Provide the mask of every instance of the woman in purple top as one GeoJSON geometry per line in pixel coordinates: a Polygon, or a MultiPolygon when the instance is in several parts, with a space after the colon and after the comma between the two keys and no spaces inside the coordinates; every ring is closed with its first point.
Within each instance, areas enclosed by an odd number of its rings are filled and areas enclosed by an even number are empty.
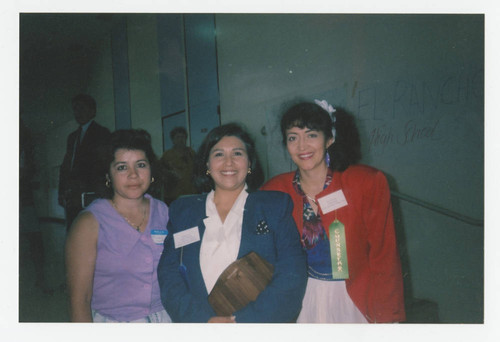
{"type": "Polygon", "coordinates": [[[163,241],[167,234],[168,208],[164,203],[151,197],[146,192],[153,181],[151,166],[155,162],[156,158],[152,149],[150,134],[143,130],[118,130],[112,134],[110,147],[105,165],[108,165],[105,184],[108,189],[107,199],[98,199],[81,212],[71,227],[66,244],[66,258],[67,278],[70,301],[70,320],[77,322],[171,322],[170,318],[162,306],[156,270],[163,248],[163,241]]]}

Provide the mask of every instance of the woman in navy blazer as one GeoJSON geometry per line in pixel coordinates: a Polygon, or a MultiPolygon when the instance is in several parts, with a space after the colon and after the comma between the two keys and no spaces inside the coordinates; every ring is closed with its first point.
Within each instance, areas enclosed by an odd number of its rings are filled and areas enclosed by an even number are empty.
{"type": "Polygon", "coordinates": [[[280,192],[264,191],[248,192],[260,185],[262,174],[258,165],[254,145],[247,133],[237,124],[227,124],[214,129],[208,134],[198,152],[197,171],[200,189],[211,193],[181,197],[171,204],[169,212],[168,235],[165,241],[163,254],[158,267],[158,276],[163,304],[174,322],[258,323],[269,322],[294,322],[300,310],[307,280],[306,261],[292,215],[293,205],[289,195],[280,192]],[[229,317],[218,317],[208,302],[208,296],[215,280],[229,263],[246,255],[253,250],[274,266],[274,273],[270,283],[259,295],[256,300],[229,317]],[[218,242],[221,234],[226,236],[225,245],[219,249],[218,242]],[[221,265],[216,265],[219,259],[225,259],[221,265]],[[220,255],[222,249],[230,252],[220,255]]]}

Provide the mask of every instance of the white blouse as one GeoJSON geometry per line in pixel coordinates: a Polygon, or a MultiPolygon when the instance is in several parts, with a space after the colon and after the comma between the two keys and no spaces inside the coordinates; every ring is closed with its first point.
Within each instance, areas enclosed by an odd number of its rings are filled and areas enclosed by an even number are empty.
{"type": "Polygon", "coordinates": [[[202,239],[200,251],[200,267],[208,293],[210,293],[218,278],[223,271],[233,262],[237,259],[241,238],[243,215],[244,208],[248,195],[246,185],[237,198],[226,218],[223,224],[214,203],[214,193],[213,189],[207,196],[206,203],[206,211],[207,217],[204,222],[206,228],[202,239]]]}

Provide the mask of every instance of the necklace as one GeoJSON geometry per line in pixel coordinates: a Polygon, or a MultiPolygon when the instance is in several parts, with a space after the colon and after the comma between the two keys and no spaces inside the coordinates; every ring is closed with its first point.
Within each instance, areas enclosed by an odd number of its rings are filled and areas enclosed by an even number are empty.
{"type": "Polygon", "coordinates": [[[317,207],[318,205],[318,204],[316,200],[308,195],[304,192],[304,193],[308,199],[312,201],[317,207]]]}
{"type": "Polygon", "coordinates": [[[139,232],[140,232],[140,228],[144,222],[146,215],[146,206],[144,206],[143,215],[142,219],[139,225],[134,225],[126,216],[121,213],[120,212],[117,207],[113,200],[111,201],[113,206],[116,210],[127,222],[132,227],[139,232]]]}

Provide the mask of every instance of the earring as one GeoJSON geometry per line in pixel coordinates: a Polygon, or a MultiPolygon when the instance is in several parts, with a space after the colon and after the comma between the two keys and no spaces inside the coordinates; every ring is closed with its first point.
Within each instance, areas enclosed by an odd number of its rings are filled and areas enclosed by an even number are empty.
{"type": "Polygon", "coordinates": [[[252,172],[251,168],[250,169],[249,167],[247,172],[249,176],[252,172]]]}
{"type": "Polygon", "coordinates": [[[328,152],[329,151],[326,151],[325,160],[326,163],[329,168],[330,165],[330,156],[328,152]]]}
{"type": "Polygon", "coordinates": [[[110,181],[107,177],[105,184],[107,188],[110,188],[110,181]]]}
{"type": "Polygon", "coordinates": [[[153,176],[151,179],[151,183],[154,183],[155,179],[153,176]]]}
{"type": "Polygon", "coordinates": [[[206,174],[208,177],[210,174],[210,170],[207,169],[206,174]]]}

